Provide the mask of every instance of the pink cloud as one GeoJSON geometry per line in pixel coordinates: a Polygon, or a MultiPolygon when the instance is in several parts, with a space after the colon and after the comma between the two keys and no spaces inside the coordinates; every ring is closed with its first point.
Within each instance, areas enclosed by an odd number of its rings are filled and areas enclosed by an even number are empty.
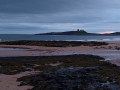
{"type": "Polygon", "coordinates": [[[108,31],[104,32],[98,32],[101,34],[108,34],[116,32],[114,31],[108,31]]]}

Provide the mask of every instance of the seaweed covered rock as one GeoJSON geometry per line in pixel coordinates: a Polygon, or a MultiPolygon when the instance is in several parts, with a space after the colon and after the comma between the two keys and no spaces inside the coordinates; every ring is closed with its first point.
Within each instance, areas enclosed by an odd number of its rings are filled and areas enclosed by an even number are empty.
{"type": "Polygon", "coordinates": [[[0,42],[0,45],[26,45],[39,46],[54,47],[61,47],[76,46],[83,46],[81,45],[86,46],[97,46],[108,45],[108,43],[104,42],[89,41],[85,42],[86,41],[81,42],[83,41],[39,41],[25,40],[21,40],[19,41],[12,41],[0,42]]]}
{"type": "Polygon", "coordinates": [[[53,71],[45,72],[35,75],[27,76],[17,79],[20,81],[24,81],[19,85],[21,86],[26,85],[30,84],[28,85],[32,85],[35,87],[31,90],[97,90],[99,87],[99,90],[110,90],[110,88],[106,85],[104,85],[102,84],[108,82],[104,79],[100,78],[99,74],[95,73],[101,69],[98,67],[78,67],[76,68],[61,68],[56,71],[53,71]],[[94,70],[94,74],[93,72],[94,70]]]}

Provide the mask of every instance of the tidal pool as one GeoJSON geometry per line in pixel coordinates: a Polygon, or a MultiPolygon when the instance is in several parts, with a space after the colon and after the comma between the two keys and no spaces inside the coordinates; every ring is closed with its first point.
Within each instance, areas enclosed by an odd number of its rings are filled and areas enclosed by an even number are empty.
{"type": "Polygon", "coordinates": [[[0,47],[0,50],[23,50],[25,49],[17,48],[10,48],[0,47]]]}

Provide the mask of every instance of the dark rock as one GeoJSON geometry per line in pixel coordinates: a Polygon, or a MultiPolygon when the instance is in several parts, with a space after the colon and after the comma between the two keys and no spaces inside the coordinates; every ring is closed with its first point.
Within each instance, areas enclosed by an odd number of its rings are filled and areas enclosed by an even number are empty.
{"type": "Polygon", "coordinates": [[[99,75],[94,73],[88,72],[91,71],[97,71],[101,68],[97,67],[79,67],[75,68],[63,68],[56,70],[58,71],[52,72],[52,71],[40,73],[40,74],[30,76],[23,81],[24,82],[20,84],[23,85],[29,84],[35,86],[33,89],[34,90],[60,90],[58,89],[63,90],[97,90],[98,86],[99,87],[101,88],[98,90],[110,90],[109,88],[104,85],[101,84],[104,82],[108,82],[105,80],[101,79],[99,75]]]}
{"type": "Polygon", "coordinates": [[[24,66],[29,67],[33,67],[34,65],[29,63],[25,63],[24,66]]]}
{"type": "Polygon", "coordinates": [[[25,68],[25,71],[33,71],[35,69],[29,68],[25,68]]]}
{"type": "Polygon", "coordinates": [[[0,66],[0,70],[2,68],[1,64],[0,66]]]}

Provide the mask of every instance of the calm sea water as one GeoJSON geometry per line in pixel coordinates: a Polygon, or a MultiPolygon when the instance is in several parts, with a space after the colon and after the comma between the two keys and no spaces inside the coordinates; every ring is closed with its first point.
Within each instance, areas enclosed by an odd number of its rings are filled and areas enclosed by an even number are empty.
{"type": "Polygon", "coordinates": [[[24,34],[0,34],[0,40],[3,41],[9,41],[24,40],[40,40],[53,41],[53,40],[60,41],[58,40],[67,41],[120,41],[120,36],[79,36],[65,35],[34,35],[28,34],[30,35],[26,34],[28,35],[24,34]]]}

